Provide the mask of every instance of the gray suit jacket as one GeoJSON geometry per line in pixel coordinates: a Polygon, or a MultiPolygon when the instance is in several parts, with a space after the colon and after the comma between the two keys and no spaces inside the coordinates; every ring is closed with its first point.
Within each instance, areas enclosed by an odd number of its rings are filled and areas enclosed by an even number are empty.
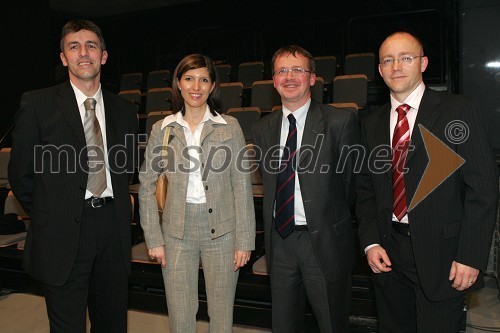
{"type": "MultiPolygon", "coordinates": [[[[246,149],[245,142],[241,128],[237,120],[230,116],[222,115],[228,124],[221,124],[208,120],[204,125],[200,139],[202,149],[198,166],[201,170],[209,213],[209,226],[212,238],[216,238],[229,232],[235,230],[235,250],[253,250],[255,246],[255,216],[250,175],[248,171],[248,161],[241,158],[246,149]]],[[[151,132],[139,178],[141,183],[139,193],[141,223],[148,248],[166,245],[161,231],[170,236],[182,239],[184,232],[185,209],[189,172],[189,162],[187,158],[186,141],[183,128],[176,121],[168,124],[171,129],[170,138],[167,149],[168,161],[165,172],[168,180],[168,187],[166,203],[163,213],[161,226],[155,197],[156,183],[160,169],[158,165],[165,128],[161,128],[163,120],[154,124],[151,132]]]]}
{"type": "MultiPolygon", "coordinates": [[[[352,226],[353,219],[350,209],[355,199],[355,183],[354,174],[355,154],[347,155],[345,149],[359,144],[359,126],[356,115],[350,111],[338,109],[327,105],[317,103],[313,100],[308,111],[302,139],[298,163],[300,170],[298,175],[307,222],[315,255],[326,278],[332,281],[341,279],[351,272],[355,264],[353,231],[352,226]]],[[[282,115],[281,109],[262,118],[253,126],[253,142],[258,156],[260,170],[262,174],[264,187],[263,215],[265,227],[265,244],[269,267],[272,261],[272,253],[271,232],[273,227],[273,210],[275,198],[277,176],[276,171],[276,156],[272,152],[280,143],[282,115]]]]}

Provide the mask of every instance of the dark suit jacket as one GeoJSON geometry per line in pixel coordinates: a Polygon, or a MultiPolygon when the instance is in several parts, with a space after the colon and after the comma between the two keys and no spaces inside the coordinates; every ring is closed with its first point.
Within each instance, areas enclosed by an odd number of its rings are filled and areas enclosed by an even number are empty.
{"type": "MultiPolygon", "coordinates": [[[[428,163],[428,157],[418,125],[422,125],[464,159],[465,163],[442,183],[427,197],[409,213],[411,236],[416,266],[423,290],[428,298],[436,301],[458,296],[460,292],[451,287],[451,283],[448,279],[452,260],[482,270],[486,268],[492,237],[498,200],[498,178],[493,155],[488,142],[478,105],[472,99],[462,96],[439,92],[426,88],[418,112],[414,128],[411,134],[411,143],[415,148],[407,156],[405,180],[408,204],[410,203],[428,163]],[[455,144],[449,141],[446,136],[450,134],[448,125],[457,124],[458,120],[467,126],[468,137],[463,143],[455,144]]],[[[371,244],[377,243],[390,252],[390,242],[392,211],[392,184],[390,167],[384,172],[373,172],[374,155],[373,153],[363,166],[363,171],[358,178],[358,197],[356,209],[360,224],[359,235],[362,249],[371,244]],[[371,164],[372,172],[367,169],[371,164]]],[[[362,123],[362,139],[367,149],[367,155],[380,145],[390,146],[390,133],[389,122],[390,104],[386,104],[379,110],[368,116],[362,123]]],[[[482,287],[483,282],[480,278],[468,291],[482,287]]],[[[383,286],[384,273],[374,275],[383,286]]],[[[388,158],[384,158],[390,165],[391,157],[390,153],[388,158]]]]}
{"type": "MultiPolygon", "coordinates": [[[[353,218],[350,209],[355,199],[355,183],[353,170],[354,154],[348,156],[343,148],[356,145],[359,141],[359,126],[356,115],[350,111],[338,109],[312,101],[307,116],[299,154],[299,179],[307,222],[315,255],[326,278],[332,281],[337,281],[351,272],[355,264],[352,225],[353,218]]],[[[253,126],[253,137],[255,148],[259,158],[264,187],[263,212],[265,228],[265,244],[269,266],[272,260],[271,232],[273,227],[273,210],[275,198],[277,175],[274,171],[278,165],[278,158],[272,154],[273,148],[279,147],[282,117],[281,109],[262,118],[253,126]]]]}
{"type": "MultiPolygon", "coordinates": [[[[19,109],[15,117],[15,127],[13,133],[13,144],[9,166],[9,180],[14,194],[31,218],[31,225],[27,236],[24,254],[24,262],[25,270],[38,280],[51,285],[62,285],[68,278],[77,254],[81,218],[83,210],[87,179],[86,167],[87,155],[84,131],[74,92],[69,82],[40,90],[27,92],[22,96],[19,109]]],[[[137,116],[133,106],[124,99],[102,90],[105,109],[108,158],[116,210],[116,235],[121,240],[126,267],[130,271],[130,242],[131,205],[128,187],[134,161],[135,140],[131,140],[137,132],[137,116]],[[126,133],[132,136],[126,144],[125,139],[126,133]]]]}

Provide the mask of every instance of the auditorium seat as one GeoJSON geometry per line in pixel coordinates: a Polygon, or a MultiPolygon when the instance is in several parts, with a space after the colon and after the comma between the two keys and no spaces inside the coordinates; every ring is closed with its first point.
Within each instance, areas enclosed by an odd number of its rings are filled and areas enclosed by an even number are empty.
{"type": "Polygon", "coordinates": [[[376,60],[375,54],[371,52],[366,53],[355,53],[347,54],[345,58],[344,68],[343,75],[365,74],[368,81],[373,81],[375,77],[376,60]]]}
{"type": "Polygon", "coordinates": [[[251,101],[250,105],[253,107],[259,107],[261,112],[270,112],[273,106],[281,104],[281,100],[280,96],[274,86],[273,80],[261,80],[253,82],[251,90],[251,101]]]}
{"type": "Polygon", "coordinates": [[[159,88],[166,88],[171,86],[171,74],[169,70],[157,70],[155,71],[151,71],[148,73],[146,91],[149,91],[150,89],[159,88]]]}
{"type": "Polygon", "coordinates": [[[364,108],[367,103],[367,79],[366,75],[362,74],[358,74],[356,75],[344,75],[338,76],[334,78],[333,87],[333,103],[350,103],[352,102],[357,104],[359,108],[364,108]]]}
{"type": "Polygon", "coordinates": [[[249,143],[252,141],[252,133],[251,131],[253,123],[261,117],[260,113],[260,109],[257,107],[247,107],[245,108],[230,108],[228,111],[228,115],[235,117],[238,121],[242,129],[246,142],[249,143]]]}
{"type": "Polygon", "coordinates": [[[121,76],[120,83],[120,91],[131,90],[136,90],[134,89],[142,90],[142,73],[138,72],[134,72],[136,73],[126,73],[121,76]]]}
{"type": "Polygon", "coordinates": [[[0,188],[9,187],[8,174],[8,165],[10,158],[10,150],[3,150],[3,148],[1,152],[0,150],[0,188]]]}
{"type": "Polygon", "coordinates": [[[237,78],[238,81],[243,83],[244,88],[251,88],[254,81],[259,81],[264,79],[264,62],[260,61],[254,62],[248,62],[240,63],[238,67],[238,71],[237,78]]]}

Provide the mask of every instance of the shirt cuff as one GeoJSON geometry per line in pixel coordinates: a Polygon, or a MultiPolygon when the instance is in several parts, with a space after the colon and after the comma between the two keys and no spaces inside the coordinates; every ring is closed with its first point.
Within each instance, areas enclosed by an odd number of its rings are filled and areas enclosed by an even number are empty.
{"type": "Polygon", "coordinates": [[[368,250],[376,246],[380,246],[380,244],[372,244],[368,246],[364,249],[364,253],[366,254],[368,250]]]}

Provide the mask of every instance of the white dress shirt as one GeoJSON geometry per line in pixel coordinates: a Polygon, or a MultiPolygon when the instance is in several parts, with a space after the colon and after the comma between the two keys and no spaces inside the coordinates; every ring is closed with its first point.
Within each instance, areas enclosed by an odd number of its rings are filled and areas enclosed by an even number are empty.
{"type": "MultiPolygon", "coordinates": [[[[288,115],[292,113],[296,120],[297,136],[297,162],[300,155],[300,151],[301,143],[308,111],[311,103],[311,98],[303,106],[292,112],[283,106],[282,109],[281,136],[280,134],[280,147],[285,147],[289,129],[288,115]]],[[[295,174],[294,208],[295,220],[295,225],[305,225],[307,224],[303,202],[302,197],[298,175],[297,171],[295,174]]],[[[280,164],[281,162],[281,157],[283,153],[283,148],[280,151],[280,164]]]]}
{"type": "Polygon", "coordinates": [[[207,107],[203,119],[197,127],[194,132],[192,132],[189,125],[182,115],[182,112],[178,112],[165,118],[162,124],[162,129],[170,123],[172,122],[176,122],[183,127],[183,129],[190,158],[188,186],[187,191],[186,202],[197,204],[206,203],[206,199],[202,176],[200,158],[201,144],[200,140],[205,121],[211,120],[214,122],[222,124],[227,124],[223,117],[218,114],[215,116],[212,115],[208,106],[207,107]]]}
{"type": "MultiPolygon", "coordinates": [[[[108,160],[107,138],[106,131],[105,110],[102,95],[101,84],[96,93],[92,96],[87,96],[82,92],[70,81],[72,87],[75,93],[76,98],[83,126],[86,112],[84,102],[88,98],[94,98],[96,101],[95,113],[99,123],[102,135],[104,152],[105,165],[106,179],[107,187],[101,195],[101,197],[113,197],[113,192],[108,160]]],[[[89,198],[94,195],[90,191],[86,190],[85,199],[89,198]]]]}
{"type": "MultiPolygon", "coordinates": [[[[416,120],[417,115],[418,111],[425,89],[425,85],[422,81],[421,84],[407,97],[403,103],[400,102],[395,99],[391,93],[390,98],[391,103],[390,120],[390,143],[392,146],[392,140],[397,122],[398,113],[396,111],[397,107],[402,104],[408,104],[411,108],[407,114],[407,119],[409,124],[410,132],[410,138],[411,138],[416,120]]],[[[408,224],[409,222],[407,213],[399,222],[408,224]]],[[[364,249],[365,254],[370,248],[381,244],[371,244],[364,249]]],[[[396,217],[393,212],[392,217],[392,221],[399,221],[396,217]]]]}

